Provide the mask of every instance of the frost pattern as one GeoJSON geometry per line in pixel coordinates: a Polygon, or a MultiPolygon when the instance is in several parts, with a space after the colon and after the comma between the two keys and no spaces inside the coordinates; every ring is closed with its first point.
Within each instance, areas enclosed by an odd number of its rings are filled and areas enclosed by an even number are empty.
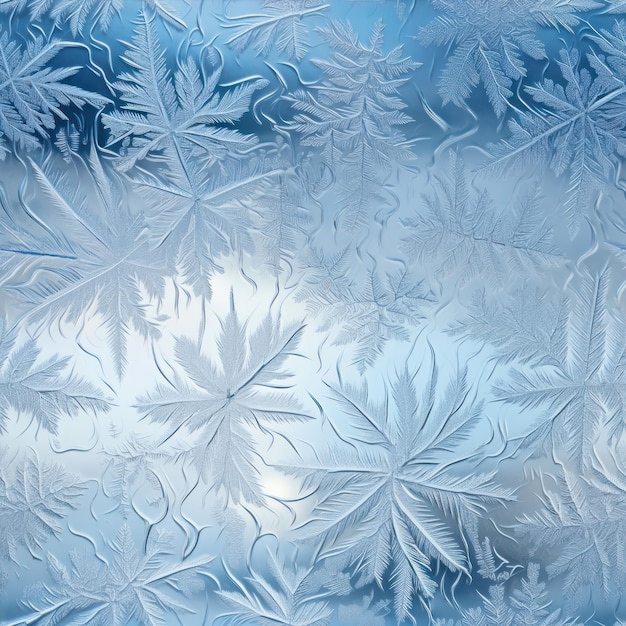
{"type": "Polygon", "coordinates": [[[80,108],[87,104],[101,106],[109,100],[105,97],[65,81],[77,73],[78,67],[56,67],[49,64],[63,50],[69,48],[80,48],[80,44],[57,40],[46,41],[43,37],[35,36],[25,45],[10,39],[8,32],[0,29],[0,158],[4,158],[13,143],[32,149],[38,148],[41,138],[47,137],[49,130],[56,127],[56,118],[67,119],[62,108],[71,104],[80,108]]]}
{"type": "Polygon", "coordinates": [[[626,184],[626,3],[619,0],[337,0],[141,0],[0,0],[0,625],[193,626],[402,626],[618,626],[625,624],[626,520],[626,184]]]}
{"type": "Polygon", "coordinates": [[[450,156],[450,174],[434,182],[435,193],[425,198],[427,214],[405,220],[404,224],[410,232],[401,242],[410,260],[443,274],[460,270],[459,281],[466,282],[478,276],[488,285],[505,283],[513,276],[534,273],[540,268],[561,263],[563,258],[552,242],[552,233],[539,209],[539,197],[531,192],[516,206],[510,206],[498,211],[486,192],[472,193],[469,187],[463,161],[453,152],[450,156]]]}
{"type": "MultiPolygon", "coordinates": [[[[384,588],[388,584],[393,593],[395,614],[399,622],[409,616],[415,592],[426,598],[434,596],[436,585],[431,576],[431,559],[437,559],[451,570],[470,574],[465,542],[456,535],[463,530],[456,527],[468,516],[480,514],[482,503],[508,499],[512,494],[493,484],[493,474],[464,476],[440,470],[440,466],[432,467],[431,459],[439,453],[451,453],[451,458],[461,454],[453,449],[468,437],[482,408],[465,403],[468,391],[464,372],[445,386],[445,402],[437,402],[435,389],[439,382],[437,369],[433,370],[422,391],[417,392],[413,376],[405,369],[385,394],[390,396],[382,407],[369,401],[367,388],[340,387],[331,389],[355,434],[352,439],[364,446],[363,451],[334,447],[316,453],[320,461],[290,469],[305,479],[303,489],[319,494],[311,519],[302,526],[300,537],[322,537],[322,556],[347,551],[360,563],[357,568],[384,588]],[[450,526],[446,521],[447,514],[458,521],[450,526]]],[[[462,455],[455,458],[455,463],[463,463],[462,455]]]]}
{"type": "Polygon", "coordinates": [[[261,504],[261,487],[257,479],[256,463],[260,457],[253,440],[252,428],[265,431],[271,423],[306,420],[291,397],[277,391],[259,395],[259,389],[289,389],[283,382],[289,378],[289,373],[283,371],[284,362],[296,352],[302,331],[302,327],[292,326],[282,329],[275,327],[281,323],[267,317],[253,334],[246,337],[245,325],[238,320],[232,295],[229,314],[221,324],[221,332],[216,345],[220,361],[219,367],[204,356],[198,343],[186,338],[178,338],[174,354],[185,375],[169,382],[168,387],[160,387],[148,397],[141,400],[140,406],[152,420],[172,425],[165,437],[165,442],[185,426],[191,433],[200,431],[200,437],[187,452],[200,470],[201,475],[210,486],[224,490],[229,498],[236,502],[241,499],[261,504]]]}
{"type": "Polygon", "coordinates": [[[123,108],[106,115],[103,120],[110,133],[109,145],[123,144],[123,152],[117,164],[124,172],[146,158],[161,156],[170,168],[185,168],[186,160],[191,157],[208,155],[208,163],[223,155],[228,155],[230,150],[237,150],[250,146],[257,139],[253,136],[247,136],[234,129],[225,128],[217,124],[231,124],[240,118],[248,109],[253,92],[264,84],[262,80],[245,83],[222,96],[214,92],[221,75],[219,68],[205,76],[191,58],[176,73],[172,79],[167,70],[165,52],[160,46],[154,17],[147,12],[143,12],[132,43],[123,59],[135,72],[121,74],[116,86],[124,102],[123,108]]]}
{"type": "Polygon", "coordinates": [[[48,568],[56,586],[50,589],[42,585],[36,585],[29,589],[29,597],[24,603],[30,613],[28,619],[30,623],[39,624],[57,623],[61,620],[89,620],[90,624],[100,625],[109,624],[121,626],[133,618],[143,626],[163,623],[168,613],[182,615],[190,611],[177,595],[188,596],[204,588],[203,574],[211,559],[204,558],[191,561],[173,562],[168,558],[172,553],[171,540],[163,532],[146,541],[145,555],[141,553],[136,546],[128,526],[123,526],[109,546],[113,557],[110,562],[104,561],[94,568],[93,557],[83,553],[73,552],[69,558],[69,566],[52,554],[48,556],[48,568]],[[167,590],[168,586],[178,593],[173,594],[167,590]]]}
{"type": "Polygon", "coordinates": [[[228,44],[240,51],[251,45],[261,54],[267,56],[274,45],[279,52],[302,61],[309,47],[308,37],[310,28],[307,24],[307,20],[325,11],[331,5],[317,0],[266,0],[262,5],[261,12],[243,16],[229,17],[225,23],[225,27],[234,29],[234,34],[227,40],[228,44]]]}
{"type": "Polygon", "coordinates": [[[384,23],[380,22],[376,24],[367,44],[361,43],[349,24],[335,22],[322,31],[334,53],[330,60],[319,60],[315,62],[325,75],[325,79],[315,90],[297,91],[289,99],[296,114],[287,129],[302,134],[304,145],[319,147],[331,169],[341,168],[338,193],[340,200],[339,216],[345,229],[349,232],[367,224],[370,217],[370,202],[374,199],[377,205],[387,200],[380,192],[387,167],[396,160],[410,160],[413,154],[408,141],[400,129],[412,120],[404,110],[407,106],[398,96],[398,89],[409,80],[408,74],[420,65],[404,55],[401,45],[387,53],[383,52],[384,23]]]}
{"type": "Polygon", "coordinates": [[[80,481],[77,477],[67,474],[60,465],[45,464],[36,457],[31,456],[23,461],[13,472],[0,474],[0,518],[3,524],[4,536],[2,556],[15,562],[19,562],[18,546],[23,545],[32,555],[40,555],[44,542],[60,536],[61,528],[60,521],[72,511],[77,510],[80,499],[86,488],[85,483],[80,481]]]}
{"type": "Polygon", "coordinates": [[[580,53],[575,50],[561,51],[558,66],[566,85],[546,79],[538,86],[527,86],[525,90],[537,104],[545,108],[541,112],[522,114],[518,120],[510,122],[510,137],[494,148],[494,164],[503,164],[522,158],[533,163],[547,162],[558,176],[567,176],[567,200],[564,207],[573,230],[578,228],[582,217],[592,202],[593,191],[598,182],[610,177],[616,166],[615,157],[625,155],[624,126],[619,120],[625,105],[626,86],[609,64],[619,62],[613,57],[589,56],[590,68],[580,68],[580,53]]]}
{"type": "Polygon", "coordinates": [[[419,40],[426,45],[440,45],[451,44],[455,47],[448,58],[440,79],[439,88],[444,104],[451,102],[460,106],[468,100],[474,88],[482,83],[490,103],[497,115],[503,115],[512,96],[514,83],[527,75],[524,56],[538,61],[547,57],[546,49],[537,33],[538,25],[571,30],[578,25],[582,17],[580,13],[601,6],[594,0],[576,0],[572,2],[561,2],[557,0],[516,0],[509,2],[498,0],[471,0],[459,3],[449,0],[433,0],[433,5],[441,14],[418,32],[419,40]]]}
{"type": "Polygon", "coordinates": [[[109,409],[109,405],[94,386],[68,370],[69,358],[55,355],[44,360],[35,340],[29,339],[17,347],[15,333],[6,330],[6,323],[3,319],[0,323],[0,354],[3,364],[0,374],[0,387],[2,391],[0,409],[0,431],[6,431],[12,412],[16,413],[18,417],[28,416],[37,423],[37,426],[53,434],[57,433],[59,421],[65,416],[72,416],[85,410],[90,410],[103,413],[109,409]]]}

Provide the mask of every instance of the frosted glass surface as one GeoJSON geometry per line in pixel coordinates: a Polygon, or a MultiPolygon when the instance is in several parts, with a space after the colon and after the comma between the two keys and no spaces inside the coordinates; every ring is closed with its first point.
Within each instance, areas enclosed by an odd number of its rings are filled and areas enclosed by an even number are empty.
{"type": "Polygon", "coordinates": [[[0,626],[391,626],[619,626],[626,623],[626,412],[626,183],[621,175],[626,148],[626,1],[612,0],[0,0],[0,626]]]}

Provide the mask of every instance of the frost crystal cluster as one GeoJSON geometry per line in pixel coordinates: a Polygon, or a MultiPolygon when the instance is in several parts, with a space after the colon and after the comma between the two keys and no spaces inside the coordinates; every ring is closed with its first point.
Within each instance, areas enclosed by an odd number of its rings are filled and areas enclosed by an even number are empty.
{"type": "Polygon", "coordinates": [[[626,309],[626,1],[607,0],[0,0],[0,626],[623,626],[626,622],[626,309]]]}

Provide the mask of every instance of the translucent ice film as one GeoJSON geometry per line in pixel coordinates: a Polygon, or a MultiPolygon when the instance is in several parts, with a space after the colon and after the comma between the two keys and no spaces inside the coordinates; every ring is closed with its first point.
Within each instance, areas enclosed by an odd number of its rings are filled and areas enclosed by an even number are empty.
{"type": "Polygon", "coordinates": [[[626,624],[626,258],[626,4],[621,0],[0,0],[0,626],[620,626],[626,624]]]}

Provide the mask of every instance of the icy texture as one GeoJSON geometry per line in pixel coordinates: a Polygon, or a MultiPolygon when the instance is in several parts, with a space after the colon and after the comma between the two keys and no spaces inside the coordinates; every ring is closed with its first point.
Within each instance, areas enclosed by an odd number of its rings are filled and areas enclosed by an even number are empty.
{"type": "Polygon", "coordinates": [[[626,399],[626,185],[620,174],[626,158],[626,1],[605,0],[0,0],[0,626],[386,626],[401,624],[444,626],[618,626],[626,622],[626,399]]]}

